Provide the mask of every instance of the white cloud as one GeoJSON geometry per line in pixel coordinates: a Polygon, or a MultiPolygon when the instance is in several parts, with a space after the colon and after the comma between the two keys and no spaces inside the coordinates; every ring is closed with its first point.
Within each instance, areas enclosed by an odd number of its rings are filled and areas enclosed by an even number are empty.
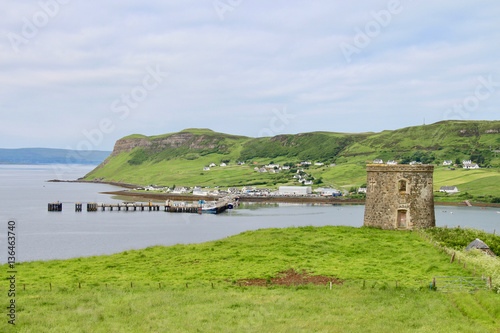
{"type": "MultiPolygon", "coordinates": [[[[273,118],[273,108],[284,107],[298,116],[281,131],[289,133],[322,130],[354,132],[379,130],[420,124],[423,117],[437,121],[441,120],[445,111],[474,91],[478,77],[491,75],[500,82],[500,61],[498,57],[500,33],[500,5],[483,2],[470,3],[447,0],[438,2],[401,0],[401,9],[358,54],[353,54],[351,63],[346,62],[340,47],[342,42],[353,43],[357,29],[363,30],[374,18],[372,13],[387,9],[389,1],[354,2],[334,1],[244,1],[220,20],[212,1],[112,1],[71,2],[60,6],[60,11],[14,52],[7,36],[11,33],[22,35],[23,24],[41,10],[39,5],[11,2],[5,5],[5,18],[0,25],[0,82],[1,146],[10,147],[41,145],[66,148],[68,143],[75,145],[86,138],[81,133],[97,127],[101,119],[109,118],[115,126],[95,149],[111,149],[114,141],[129,133],[158,134],[177,131],[187,127],[206,127],[230,133],[256,136],[273,118]],[[123,119],[112,111],[112,103],[142,84],[148,68],[157,67],[169,75],[123,119]]],[[[471,113],[471,119],[499,119],[496,113],[500,100],[497,93],[471,113]]]]}

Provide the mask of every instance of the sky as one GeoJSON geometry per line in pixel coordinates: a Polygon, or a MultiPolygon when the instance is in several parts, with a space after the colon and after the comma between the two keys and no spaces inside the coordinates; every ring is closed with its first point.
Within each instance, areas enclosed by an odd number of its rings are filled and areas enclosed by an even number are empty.
{"type": "Polygon", "coordinates": [[[469,120],[498,120],[500,100],[500,8],[499,1],[403,0],[342,1],[254,0],[125,0],[85,1],[63,0],[15,1],[0,0],[2,15],[0,26],[0,148],[43,147],[70,149],[111,150],[116,140],[131,134],[156,135],[175,132],[188,128],[209,128],[215,131],[253,137],[320,131],[345,132],[378,132],[452,119],[469,120]]]}

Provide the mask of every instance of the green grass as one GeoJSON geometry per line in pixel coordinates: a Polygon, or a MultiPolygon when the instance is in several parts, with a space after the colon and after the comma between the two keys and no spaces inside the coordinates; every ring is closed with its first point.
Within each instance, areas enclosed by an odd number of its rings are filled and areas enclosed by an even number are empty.
{"type": "MultiPolygon", "coordinates": [[[[153,288],[139,287],[131,289],[103,288],[89,289],[60,289],[51,291],[21,292],[18,298],[19,305],[17,331],[22,332],[384,332],[494,332],[499,322],[498,304],[491,293],[446,295],[433,292],[391,287],[387,288],[352,286],[334,287],[333,291],[323,287],[281,287],[263,288],[259,287],[243,288],[204,285],[185,288],[153,288]]],[[[0,330],[7,331],[4,319],[0,324],[0,330]]]]}
{"type": "MultiPolygon", "coordinates": [[[[429,291],[429,285],[435,275],[470,276],[472,272],[459,265],[449,263],[449,257],[435,248],[414,232],[345,227],[302,227],[251,231],[217,241],[200,244],[154,247],[105,256],[17,264],[17,329],[21,332],[102,332],[115,331],[224,332],[234,331],[257,332],[378,332],[382,331],[417,332],[495,332],[500,323],[500,296],[491,292],[447,295],[429,291]],[[270,278],[289,268],[305,269],[314,274],[335,277],[345,280],[343,286],[298,286],[240,287],[235,281],[248,278],[270,278]]],[[[9,282],[5,279],[0,281],[0,292],[5,294],[9,282]]],[[[0,324],[0,331],[9,331],[5,319],[0,324]]]]}
{"type": "Polygon", "coordinates": [[[182,284],[188,282],[232,281],[247,278],[270,278],[289,268],[305,269],[319,275],[333,276],[342,279],[359,279],[393,281],[409,284],[430,280],[433,275],[471,274],[454,265],[438,264],[447,262],[446,255],[437,252],[413,232],[384,231],[379,229],[344,227],[300,227],[302,228],[270,229],[247,232],[221,240],[207,243],[166,247],[152,247],[142,250],[133,250],[113,255],[57,261],[24,263],[18,266],[25,273],[20,276],[19,282],[29,284],[75,284],[79,282],[101,286],[104,282],[121,284],[136,281],[151,283],[165,282],[182,284]]]}
{"type": "Polygon", "coordinates": [[[470,170],[464,169],[448,170],[447,168],[437,167],[434,173],[434,190],[438,191],[441,186],[457,186],[460,192],[467,192],[472,195],[477,196],[485,194],[500,197],[500,169],[496,168],[488,169],[482,169],[470,170]]]}

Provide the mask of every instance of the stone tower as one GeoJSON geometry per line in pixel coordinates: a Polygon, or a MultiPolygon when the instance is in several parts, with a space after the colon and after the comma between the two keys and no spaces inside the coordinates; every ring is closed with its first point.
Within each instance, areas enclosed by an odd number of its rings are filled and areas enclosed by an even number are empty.
{"type": "Polygon", "coordinates": [[[367,169],[367,189],[364,222],[364,226],[378,227],[384,229],[403,229],[426,228],[435,227],[435,219],[433,189],[433,166],[425,165],[396,165],[368,164],[367,169]]]}

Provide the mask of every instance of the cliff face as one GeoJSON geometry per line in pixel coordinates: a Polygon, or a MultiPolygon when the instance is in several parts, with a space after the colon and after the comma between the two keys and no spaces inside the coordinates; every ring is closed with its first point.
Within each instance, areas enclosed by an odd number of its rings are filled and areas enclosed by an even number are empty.
{"type": "Polygon", "coordinates": [[[221,136],[204,134],[194,134],[190,132],[179,132],[168,136],[145,138],[125,138],[121,139],[116,142],[111,156],[116,156],[125,152],[129,152],[138,147],[145,148],[146,150],[161,151],[169,149],[174,149],[184,147],[191,149],[199,150],[221,148],[225,148],[225,145],[221,143],[225,137],[221,136]]]}
{"type": "Polygon", "coordinates": [[[119,140],[115,143],[113,151],[111,155],[112,156],[116,156],[122,153],[132,151],[134,148],[139,147],[150,147],[152,142],[147,139],[128,139],[124,138],[119,140]]]}

